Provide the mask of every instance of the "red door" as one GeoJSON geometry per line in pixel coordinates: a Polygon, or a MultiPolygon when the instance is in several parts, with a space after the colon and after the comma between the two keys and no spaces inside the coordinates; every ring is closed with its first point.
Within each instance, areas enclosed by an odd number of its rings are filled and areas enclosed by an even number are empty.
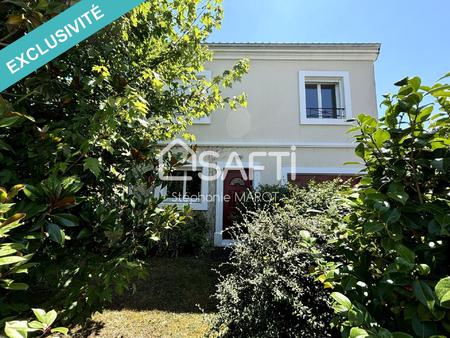
{"type": "Polygon", "coordinates": [[[249,178],[249,173],[248,169],[244,169],[246,175],[247,180],[245,180],[242,174],[241,170],[227,170],[224,182],[223,210],[223,239],[232,239],[230,229],[233,225],[233,221],[238,211],[237,208],[239,201],[239,197],[248,189],[252,187],[252,182],[249,178]]]}

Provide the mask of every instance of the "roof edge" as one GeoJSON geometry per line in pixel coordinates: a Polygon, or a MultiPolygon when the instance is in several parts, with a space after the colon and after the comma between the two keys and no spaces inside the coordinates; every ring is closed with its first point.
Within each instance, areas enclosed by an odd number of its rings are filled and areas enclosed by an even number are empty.
{"type": "Polygon", "coordinates": [[[381,43],[227,43],[216,42],[207,44],[215,53],[215,57],[221,59],[233,58],[233,54],[242,58],[245,53],[251,58],[258,59],[297,59],[342,60],[366,60],[375,61],[378,57],[381,47],[381,43]]]}

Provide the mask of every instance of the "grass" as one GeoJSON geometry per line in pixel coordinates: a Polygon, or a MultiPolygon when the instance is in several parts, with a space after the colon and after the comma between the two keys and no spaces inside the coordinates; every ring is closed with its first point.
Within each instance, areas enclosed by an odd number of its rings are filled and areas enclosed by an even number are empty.
{"type": "Polygon", "coordinates": [[[217,268],[221,261],[210,258],[192,258],[155,258],[151,260],[149,270],[150,276],[148,280],[138,283],[136,291],[118,299],[113,306],[102,313],[95,314],[88,327],[77,333],[75,337],[94,337],[107,338],[121,337],[125,338],[182,337],[201,337],[207,332],[210,325],[209,321],[214,316],[215,304],[211,296],[214,292],[217,279],[217,274],[211,270],[217,268]]]}

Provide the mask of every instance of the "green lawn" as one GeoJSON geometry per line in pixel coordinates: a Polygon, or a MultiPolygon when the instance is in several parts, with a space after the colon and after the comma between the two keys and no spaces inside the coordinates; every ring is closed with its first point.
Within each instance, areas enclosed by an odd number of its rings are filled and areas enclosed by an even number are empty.
{"type": "Polygon", "coordinates": [[[149,268],[150,278],[143,282],[138,283],[135,293],[126,295],[117,300],[113,307],[93,316],[91,324],[82,333],[78,333],[75,337],[109,337],[128,337],[132,338],[145,337],[202,337],[209,327],[209,321],[214,315],[214,301],[211,297],[215,289],[217,274],[211,270],[218,267],[221,261],[208,258],[153,258],[149,268]]]}

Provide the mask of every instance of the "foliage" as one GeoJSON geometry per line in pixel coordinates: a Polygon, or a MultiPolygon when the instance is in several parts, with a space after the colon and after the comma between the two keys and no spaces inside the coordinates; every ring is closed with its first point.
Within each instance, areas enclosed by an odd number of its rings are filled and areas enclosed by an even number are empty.
{"type": "Polygon", "coordinates": [[[200,255],[206,253],[211,244],[209,240],[209,228],[205,214],[202,212],[191,212],[188,218],[185,222],[162,233],[159,241],[155,243],[155,248],[153,249],[157,255],[176,257],[183,255],[200,255]]]}
{"type": "Polygon", "coordinates": [[[385,116],[378,122],[370,116],[360,115],[357,120],[358,126],[354,128],[358,145],[355,152],[365,162],[367,174],[349,197],[347,203],[351,210],[336,231],[335,245],[344,263],[326,269],[327,277],[322,280],[335,286],[334,302],[344,337],[445,337],[450,335],[449,279],[450,269],[449,253],[450,207],[450,100],[449,85],[437,84],[431,87],[423,86],[419,77],[398,81],[399,90],[396,95],[386,95],[383,103],[386,108],[385,116]]]}
{"type": "Polygon", "coordinates": [[[17,228],[23,226],[24,213],[11,213],[14,206],[13,199],[24,187],[23,185],[16,185],[9,191],[0,187],[0,287],[3,291],[0,300],[0,318],[4,318],[17,308],[21,308],[21,304],[10,302],[9,297],[19,291],[27,290],[29,285],[14,279],[19,278],[21,274],[26,274],[28,270],[34,264],[29,262],[33,255],[28,253],[27,246],[27,242],[18,241],[11,238],[11,232],[17,228]]]}
{"type": "Polygon", "coordinates": [[[319,184],[315,184],[309,188],[299,188],[292,185],[289,189],[291,196],[286,197],[283,205],[275,206],[272,212],[261,210],[241,225],[245,230],[238,237],[229,264],[230,272],[221,278],[216,295],[219,302],[219,312],[213,335],[227,337],[316,337],[319,331],[322,337],[331,337],[337,334],[331,327],[332,311],[328,303],[329,292],[310,274],[318,258],[331,255],[326,244],[327,236],[334,218],[339,217],[338,209],[328,207],[337,204],[339,197],[338,181],[319,184]],[[298,203],[302,204],[308,211],[295,207],[298,203]],[[323,203],[321,208],[316,201],[319,199],[323,203]]]}
{"type": "Polygon", "coordinates": [[[32,336],[47,337],[57,337],[59,333],[67,335],[68,329],[64,327],[52,327],[57,317],[57,313],[53,310],[46,312],[41,309],[32,309],[33,312],[37,320],[34,320],[30,322],[24,321],[15,321],[7,322],[5,328],[5,333],[7,337],[14,338],[25,338],[29,337],[30,332],[32,336]]]}
{"type": "Polygon", "coordinates": [[[248,189],[241,198],[237,207],[239,212],[236,215],[234,220],[237,224],[241,224],[245,217],[248,221],[252,216],[257,216],[259,212],[263,210],[271,213],[278,205],[282,207],[284,198],[289,194],[289,188],[285,185],[261,185],[254,189],[248,189]]]}
{"type": "Polygon", "coordinates": [[[329,214],[345,214],[347,211],[346,207],[341,203],[341,193],[347,191],[350,187],[349,182],[346,182],[339,178],[333,180],[320,183],[311,180],[306,187],[298,188],[294,185],[289,185],[289,198],[284,201],[287,208],[295,208],[299,214],[310,213],[320,213],[325,211],[329,214]]]}
{"type": "MultiPolygon", "coordinates": [[[[213,55],[204,42],[213,28],[220,25],[222,10],[217,1],[183,0],[149,0],[130,13],[0,94],[0,184],[9,187],[24,183],[24,192],[9,212],[27,214],[21,218],[22,225],[8,233],[19,243],[23,243],[37,265],[29,269],[29,274],[21,278],[33,287],[19,295],[8,293],[0,295],[10,306],[8,316],[27,316],[30,307],[54,308],[61,312],[61,321],[72,324],[85,319],[93,312],[99,310],[118,293],[122,293],[134,279],[145,275],[143,259],[163,231],[181,224],[185,221],[187,210],[179,210],[175,207],[159,208],[160,200],[153,196],[153,188],[158,184],[155,155],[159,152],[158,142],[169,140],[182,133],[194,118],[204,116],[227,104],[233,107],[245,101],[245,96],[226,97],[221,94],[223,88],[240,79],[247,69],[247,62],[238,62],[234,68],[214,77],[211,81],[196,77],[213,55]]],[[[50,0],[26,1],[4,1],[0,3],[0,45],[5,46],[64,10],[74,2],[50,0]]]]}

